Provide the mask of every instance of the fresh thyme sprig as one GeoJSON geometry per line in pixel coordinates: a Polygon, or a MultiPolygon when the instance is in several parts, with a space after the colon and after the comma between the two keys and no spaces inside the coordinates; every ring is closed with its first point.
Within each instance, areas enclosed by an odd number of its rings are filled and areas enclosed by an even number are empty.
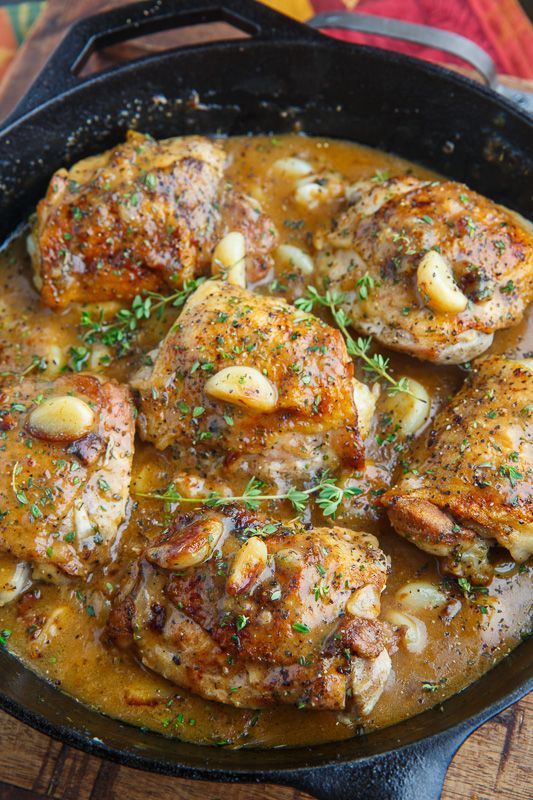
{"type": "Polygon", "coordinates": [[[181,307],[200,284],[204,282],[205,278],[185,281],[183,288],[179,291],[167,296],[153,292],[147,292],[143,295],[136,295],[129,308],[120,309],[110,322],[105,321],[103,309],[95,318],[89,311],[82,311],[80,326],[85,329],[82,338],[85,343],[92,344],[98,341],[105,345],[115,348],[119,357],[123,356],[131,349],[133,337],[138,328],[139,323],[143,320],[147,320],[153,317],[160,319],[165,307],[169,306],[173,308],[181,307]]]}
{"type": "Polygon", "coordinates": [[[352,356],[361,359],[364,363],[364,370],[369,373],[381,378],[391,384],[387,392],[391,395],[405,393],[425,403],[410,390],[408,378],[403,377],[396,381],[389,371],[390,360],[379,353],[369,356],[369,351],[373,337],[353,339],[348,330],[349,320],[343,309],[338,307],[344,301],[344,295],[337,293],[332,293],[328,289],[324,295],[319,294],[315,287],[309,286],[307,290],[307,296],[299,298],[295,301],[295,306],[299,309],[308,313],[312,311],[315,304],[328,308],[345,339],[348,353],[352,356]]]}
{"type": "Polygon", "coordinates": [[[316,503],[321,509],[324,516],[334,518],[343,499],[361,494],[362,490],[357,487],[350,487],[342,488],[337,486],[333,478],[324,473],[319,482],[315,485],[302,491],[291,486],[286,493],[274,495],[261,494],[265,483],[254,477],[251,478],[240,496],[225,497],[216,492],[212,492],[205,498],[192,498],[182,496],[171,483],[164,493],[137,493],[138,497],[160,500],[168,503],[204,505],[210,508],[214,508],[229,504],[242,503],[250,510],[257,510],[262,502],[288,500],[298,515],[303,514],[310,496],[316,495],[316,503]]]}
{"type": "Polygon", "coordinates": [[[0,377],[24,377],[37,368],[42,371],[46,369],[47,364],[45,359],[37,355],[33,355],[31,362],[28,366],[19,372],[15,371],[8,370],[0,372],[0,377]]]}
{"type": "Polygon", "coordinates": [[[484,595],[487,595],[489,590],[485,587],[480,586],[472,585],[468,579],[464,577],[459,577],[457,582],[459,587],[464,595],[466,599],[471,599],[476,596],[476,593],[484,595]]]}

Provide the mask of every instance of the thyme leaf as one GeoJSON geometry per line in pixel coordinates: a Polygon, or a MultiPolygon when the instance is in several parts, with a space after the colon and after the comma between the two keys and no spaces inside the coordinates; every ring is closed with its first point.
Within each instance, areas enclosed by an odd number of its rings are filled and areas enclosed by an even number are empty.
{"type": "Polygon", "coordinates": [[[11,376],[18,377],[24,377],[37,368],[41,371],[45,370],[47,366],[46,360],[38,355],[33,355],[30,364],[22,370],[20,372],[8,370],[0,372],[0,377],[7,377],[11,376]]]}
{"type": "Polygon", "coordinates": [[[418,397],[410,390],[408,378],[404,377],[397,381],[390,373],[389,368],[390,360],[379,353],[371,355],[369,351],[372,343],[372,337],[354,339],[348,331],[350,322],[343,309],[339,307],[345,297],[341,294],[328,291],[322,295],[311,285],[307,290],[307,296],[295,300],[295,306],[301,310],[308,313],[312,311],[315,304],[328,308],[345,339],[348,353],[353,357],[361,359],[364,363],[364,370],[386,381],[390,384],[388,392],[391,396],[401,393],[407,394],[422,402],[427,402],[423,399],[418,397]]]}
{"type": "Polygon", "coordinates": [[[158,500],[169,503],[202,505],[213,508],[236,503],[243,503],[248,509],[256,511],[263,502],[288,500],[298,515],[303,514],[310,497],[315,496],[317,504],[325,517],[335,518],[337,512],[344,499],[362,494],[362,490],[357,487],[350,487],[342,488],[337,486],[333,478],[329,477],[328,473],[324,473],[318,483],[311,487],[301,490],[291,486],[285,493],[274,495],[262,494],[265,483],[252,476],[241,495],[228,497],[212,491],[206,498],[195,498],[185,497],[176,490],[172,483],[163,493],[137,493],[138,497],[158,500]]]}
{"type": "Polygon", "coordinates": [[[80,325],[83,330],[82,340],[89,345],[98,342],[115,349],[118,357],[126,355],[132,347],[133,340],[141,322],[153,318],[160,319],[165,307],[177,308],[183,306],[191,293],[206,279],[200,278],[193,280],[185,281],[182,289],[168,296],[153,292],[147,292],[143,295],[136,295],[129,308],[120,309],[111,321],[105,321],[103,309],[99,314],[95,315],[88,311],[82,311],[80,325]]]}

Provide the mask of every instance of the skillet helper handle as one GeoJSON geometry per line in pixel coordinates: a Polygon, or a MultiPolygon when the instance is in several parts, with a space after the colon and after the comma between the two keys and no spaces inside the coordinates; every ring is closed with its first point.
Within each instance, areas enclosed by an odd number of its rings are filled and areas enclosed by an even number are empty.
{"type": "Polygon", "coordinates": [[[469,39],[459,34],[420,24],[367,14],[346,12],[330,13],[326,12],[314,16],[308,24],[314,28],[340,29],[363,33],[373,34],[426,46],[452,54],[473,66],[488,86],[494,88],[497,83],[496,66],[488,53],[469,39]]]}
{"type": "MultiPolygon", "coordinates": [[[[321,36],[311,29],[253,0],[160,0],[156,2],[136,2],[82,19],[73,25],[54,51],[24,97],[3,126],[26,114],[47,101],[96,77],[81,78],[78,74],[93,52],[106,47],[146,35],[205,23],[224,22],[249,35],[253,40],[316,39],[321,36]]],[[[201,47],[217,46],[221,42],[209,42],[201,47]]]]}
{"type": "Polygon", "coordinates": [[[318,800],[440,800],[447,770],[453,756],[466,736],[455,733],[451,736],[446,734],[421,740],[398,750],[352,764],[330,765],[303,772],[298,777],[291,785],[310,794],[318,800]]]}
{"type": "Polygon", "coordinates": [[[487,86],[515,103],[524,111],[533,114],[533,93],[509,87],[499,81],[494,62],[488,53],[474,42],[460,34],[421,24],[390,18],[354,12],[324,12],[314,16],[307,22],[313,29],[339,29],[382,36],[425,46],[451,54],[471,65],[479,74],[487,86]]]}

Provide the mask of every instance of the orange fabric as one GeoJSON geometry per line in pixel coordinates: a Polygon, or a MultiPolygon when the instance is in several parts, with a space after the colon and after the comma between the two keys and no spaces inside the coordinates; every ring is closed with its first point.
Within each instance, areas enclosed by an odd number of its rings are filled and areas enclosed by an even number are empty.
{"type": "Polygon", "coordinates": [[[15,55],[17,48],[17,43],[9,17],[8,13],[3,7],[0,11],[0,79],[7,70],[11,62],[15,55]]]}
{"type": "Polygon", "coordinates": [[[302,22],[310,18],[314,13],[312,4],[307,0],[263,0],[265,4],[276,10],[302,22]]]}

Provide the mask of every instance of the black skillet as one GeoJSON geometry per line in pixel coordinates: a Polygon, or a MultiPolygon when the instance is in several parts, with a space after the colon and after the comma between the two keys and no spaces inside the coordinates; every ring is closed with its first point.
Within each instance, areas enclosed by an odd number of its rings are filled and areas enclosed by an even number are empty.
{"type": "MultiPolygon", "coordinates": [[[[396,153],[470,184],[475,189],[533,218],[533,122],[507,101],[463,77],[398,54],[334,41],[248,0],[168,0],[125,7],[81,21],[72,29],[0,134],[0,236],[8,235],[30,211],[57,167],[116,144],[130,124],[159,136],[192,133],[242,134],[302,130],[308,133],[349,139],[396,153]],[[171,50],[81,80],[77,74],[94,50],[150,32],[222,20],[247,33],[250,38],[171,50]]],[[[533,689],[533,642],[531,638],[480,680],[439,707],[384,730],[347,741],[297,749],[235,750],[198,747],[137,729],[90,710],[31,673],[7,652],[0,652],[0,706],[28,724],[68,744],[136,768],[191,778],[237,782],[268,782],[295,786],[325,800],[356,798],[367,800],[438,800],[449,759],[472,730],[533,689]]],[[[298,726],[300,712],[294,710],[294,724],[298,726]]]]}

